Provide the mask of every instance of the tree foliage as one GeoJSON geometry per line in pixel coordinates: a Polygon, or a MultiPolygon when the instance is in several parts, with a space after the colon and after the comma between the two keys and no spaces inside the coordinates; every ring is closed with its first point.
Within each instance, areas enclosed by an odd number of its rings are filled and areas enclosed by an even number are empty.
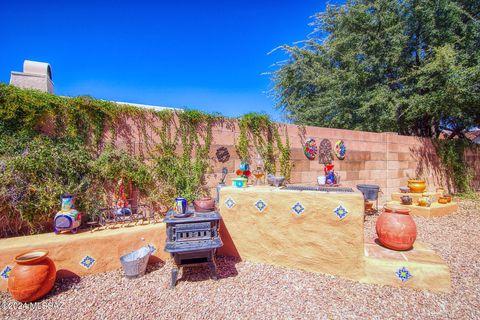
{"type": "Polygon", "coordinates": [[[285,111],[288,118],[299,124],[380,132],[388,131],[425,136],[437,136],[444,128],[452,130],[452,136],[462,136],[465,131],[480,124],[480,25],[478,20],[480,12],[480,0],[361,0],[348,2],[342,6],[329,5],[325,12],[316,14],[313,24],[315,30],[311,37],[298,46],[283,46],[290,56],[289,60],[274,73],[275,89],[279,107],[285,111]]]}

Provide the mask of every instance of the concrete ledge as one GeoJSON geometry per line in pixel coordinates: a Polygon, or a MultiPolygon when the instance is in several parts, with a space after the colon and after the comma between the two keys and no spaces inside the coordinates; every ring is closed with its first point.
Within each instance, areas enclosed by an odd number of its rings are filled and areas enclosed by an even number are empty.
{"type": "Polygon", "coordinates": [[[442,196],[443,195],[439,192],[434,192],[414,193],[407,193],[393,192],[391,195],[392,200],[400,202],[401,201],[401,197],[406,195],[411,197],[414,203],[418,201],[418,199],[424,196],[432,197],[434,201],[437,201],[440,196],[442,196]]]}
{"type": "MultiPolygon", "coordinates": [[[[152,256],[150,262],[168,259],[168,254],[163,251],[166,237],[164,223],[127,227],[118,227],[114,229],[92,231],[84,231],[77,234],[64,233],[57,235],[51,233],[4,239],[0,240],[0,274],[7,266],[14,267],[13,258],[19,253],[30,249],[43,248],[49,251],[49,257],[55,262],[57,270],[57,277],[81,276],[115,270],[121,267],[119,257],[125,254],[148,244],[152,244],[156,249],[152,256]],[[94,262],[90,267],[80,264],[87,256],[93,258],[94,262]]],[[[7,291],[7,279],[0,276],[0,291],[7,291]]]]}
{"type": "Polygon", "coordinates": [[[425,217],[429,218],[434,217],[439,217],[447,215],[454,214],[458,209],[458,205],[455,201],[447,204],[432,203],[430,207],[423,207],[416,205],[403,205],[397,201],[392,201],[387,203],[390,204],[400,205],[411,210],[411,215],[425,217]]]}
{"type": "Polygon", "coordinates": [[[373,242],[365,243],[365,278],[361,282],[394,286],[399,287],[407,287],[421,289],[425,289],[437,292],[451,292],[451,280],[449,268],[441,258],[430,248],[426,244],[416,241],[412,250],[399,252],[385,248],[373,242]],[[402,281],[396,274],[401,268],[405,268],[411,276],[408,280],[402,281]]]}

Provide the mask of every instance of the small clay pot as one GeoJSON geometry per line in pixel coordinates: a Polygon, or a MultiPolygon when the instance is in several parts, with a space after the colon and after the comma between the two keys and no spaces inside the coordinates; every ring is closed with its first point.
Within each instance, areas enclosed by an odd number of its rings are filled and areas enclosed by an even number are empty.
{"type": "Polygon", "coordinates": [[[409,213],[411,209],[404,208],[400,206],[389,205],[384,208],[384,212],[381,213],[376,222],[376,232],[380,243],[387,248],[395,250],[407,250],[411,249],[416,239],[417,234],[416,225],[409,213]]]}
{"type": "Polygon", "coordinates": [[[417,180],[411,179],[409,180],[408,181],[408,187],[410,188],[410,192],[415,193],[422,193],[425,191],[426,187],[425,180],[417,180]]]}
{"type": "Polygon", "coordinates": [[[445,197],[447,199],[447,203],[450,203],[452,200],[452,196],[450,195],[444,195],[444,199],[445,197]]]}
{"type": "Polygon", "coordinates": [[[214,200],[210,197],[205,197],[203,198],[197,199],[193,201],[193,205],[196,212],[209,212],[214,210],[215,208],[215,204],[214,200]]]}
{"type": "Polygon", "coordinates": [[[403,196],[401,196],[401,203],[404,205],[412,205],[412,201],[413,201],[411,197],[407,195],[403,196]]]}
{"type": "Polygon", "coordinates": [[[441,196],[443,197],[439,197],[438,199],[438,203],[443,204],[447,204],[449,202],[447,197],[441,196]]]}
{"type": "Polygon", "coordinates": [[[418,199],[418,205],[424,207],[428,207],[429,205],[429,199],[427,197],[423,197],[418,199]]]}
{"type": "Polygon", "coordinates": [[[399,188],[401,193],[408,193],[410,192],[410,188],[408,187],[401,187],[399,188]]]}
{"type": "Polygon", "coordinates": [[[14,258],[15,264],[8,279],[8,289],[14,299],[21,302],[33,302],[43,297],[53,288],[56,278],[56,268],[54,263],[51,259],[47,257],[49,251],[41,249],[36,249],[19,254],[14,258]]]}

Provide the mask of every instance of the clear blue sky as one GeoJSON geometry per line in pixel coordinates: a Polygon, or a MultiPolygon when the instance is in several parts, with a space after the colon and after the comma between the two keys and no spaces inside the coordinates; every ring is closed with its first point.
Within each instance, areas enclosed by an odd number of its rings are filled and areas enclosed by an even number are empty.
{"type": "Polygon", "coordinates": [[[216,111],[228,116],[238,116],[249,111],[264,111],[279,121],[282,114],[274,109],[274,100],[266,93],[273,87],[270,78],[262,73],[274,70],[273,64],[287,57],[280,52],[267,55],[274,47],[305,39],[312,29],[309,25],[313,13],[325,10],[325,1],[245,1],[142,1],[114,2],[78,1],[74,4],[67,1],[1,1],[0,6],[0,82],[9,83],[10,71],[22,71],[23,59],[49,62],[52,66],[56,94],[69,96],[90,95],[96,98],[120,101],[176,107],[189,107],[211,112],[216,111]]]}

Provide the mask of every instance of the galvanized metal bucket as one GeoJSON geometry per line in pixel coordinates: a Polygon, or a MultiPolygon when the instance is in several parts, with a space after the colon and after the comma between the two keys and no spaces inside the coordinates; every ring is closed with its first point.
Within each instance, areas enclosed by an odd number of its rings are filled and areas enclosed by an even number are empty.
{"type": "Polygon", "coordinates": [[[150,246],[144,246],[144,247],[129,253],[119,258],[123,269],[127,278],[136,278],[144,275],[145,273],[149,258],[152,252],[150,246]]]}

